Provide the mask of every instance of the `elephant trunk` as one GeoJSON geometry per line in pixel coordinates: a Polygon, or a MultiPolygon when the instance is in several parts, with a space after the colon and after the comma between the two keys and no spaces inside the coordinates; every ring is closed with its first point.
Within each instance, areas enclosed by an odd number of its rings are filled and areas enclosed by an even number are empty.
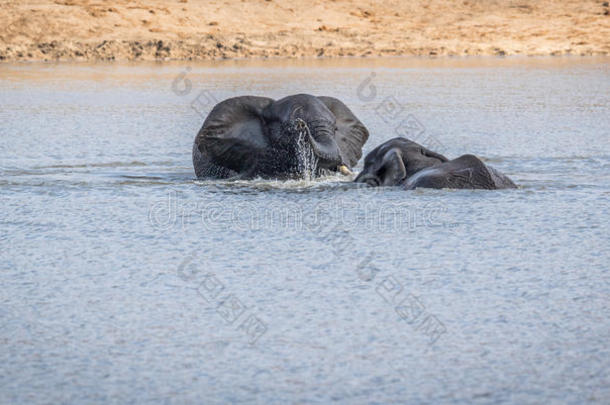
{"type": "Polygon", "coordinates": [[[311,123],[314,131],[310,130],[310,126],[300,118],[296,118],[296,124],[298,131],[304,135],[312,149],[314,154],[318,160],[319,166],[323,168],[336,170],[341,166],[345,167],[342,173],[346,170],[349,171],[343,163],[339,149],[334,139],[334,132],[330,127],[330,123],[319,121],[311,123]]]}

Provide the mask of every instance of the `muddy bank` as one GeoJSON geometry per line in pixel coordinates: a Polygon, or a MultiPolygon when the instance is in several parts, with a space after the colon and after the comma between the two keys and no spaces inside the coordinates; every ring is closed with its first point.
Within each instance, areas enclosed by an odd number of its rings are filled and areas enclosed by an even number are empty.
{"type": "Polygon", "coordinates": [[[446,1],[372,2],[357,0],[280,2],[275,0],[213,1],[177,0],[166,1],[146,0],[104,2],[83,0],[36,0],[25,3],[16,1],[0,1],[0,19],[5,22],[0,29],[0,60],[201,60],[226,58],[281,57],[417,55],[610,55],[610,6],[604,1],[452,1],[446,1]]]}

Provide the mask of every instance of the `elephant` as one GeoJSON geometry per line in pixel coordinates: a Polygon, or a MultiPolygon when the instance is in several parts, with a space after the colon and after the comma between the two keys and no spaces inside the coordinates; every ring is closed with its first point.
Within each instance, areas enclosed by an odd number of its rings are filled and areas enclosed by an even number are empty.
{"type": "Polygon", "coordinates": [[[197,178],[236,179],[269,178],[302,178],[338,171],[344,174],[351,174],[350,168],[356,164],[362,155],[362,148],[369,136],[368,130],[342,101],[332,97],[297,94],[277,100],[265,97],[251,96],[241,96],[227,99],[217,104],[208,115],[195,139],[193,147],[193,164],[197,178]]]}
{"type": "Polygon", "coordinates": [[[492,167],[486,165],[476,156],[467,154],[451,160],[416,143],[405,138],[393,138],[373,149],[365,158],[363,169],[353,181],[360,183],[365,183],[371,186],[400,186],[408,190],[419,188],[483,189],[491,190],[495,189],[516,188],[512,180],[492,167]]]}

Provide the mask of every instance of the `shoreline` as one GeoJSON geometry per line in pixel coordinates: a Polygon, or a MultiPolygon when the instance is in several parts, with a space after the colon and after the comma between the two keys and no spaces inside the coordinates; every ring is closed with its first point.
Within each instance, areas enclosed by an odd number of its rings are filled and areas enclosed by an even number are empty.
{"type": "Polygon", "coordinates": [[[0,18],[7,24],[0,28],[0,61],[208,61],[232,59],[274,58],[297,59],[317,57],[367,57],[408,56],[431,57],[506,56],[610,56],[610,6],[608,2],[596,0],[554,2],[550,0],[493,1],[415,0],[406,4],[394,0],[380,5],[358,0],[338,0],[334,2],[296,0],[286,6],[277,1],[251,0],[232,2],[185,0],[116,0],[111,6],[86,0],[34,0],[25,5],[13,0],[0,0],[0,18]]]}
{"type": "Polygon", "coordinates": [[[502,56],[492,55],[444,56],[409,55],[397,55],[395,56],[382,56],[306,57],[295,58],[275,57],[265,57],[189,60],[176,59],[162,60],[12,60],[0,62],[0,70],[5,73],[17,71],[15,69],[39,66],[50,68],[68,66],[75,68],[95,68],[104,69],[127,68],[160,69],[164,68],[189,69],[201,70],[218,68],[225,69],[248,69],[269,68],[308,69],[329,68],[333,69],[350,68],[380,69],[439,68],[473,68],[500,67],[504,68],[529,66],[534,67],[555,67],[573,63],[602,64],[610,65],[610,55],[506,55],[502,56]]]}
{"type": "Polygon", "coordinates": [[[563,54],[521,55],[523,54],[507,55],[482,54],[478,55],[393,55],[339,56],[302,56],[298,57],[272,56],[240,57],[212,59],[136,59],[132,60],[112,59],[21,59],[0,61],[0,66],[9,66],[14,64],[29,65],[41,64],[50,66],[57,65],[94,66],[112,66],[116,65],[125,66],[183,66],[185,62],[196,66],[217,66],[224,64],[247,65],[280,64],[285,63],[289,66],[297,66],[301,62],[307,65],[312,64],[332,64],[336,63],[340,66],[347,63],[350,67],[362,61],[363,68],[369,66],[371,62],[381,62],[381,67],[387,63],[391,65],[393,61],[399,64],[406,62],[420,62],[427,65],[437,62],[441,63],[448,62],[462,62],[475,66],[480,62],[498,61],[513,62],[529,61],[533,62],[564,61],[610,61],[610,54],[590,54],[585,55],[563,54]]]}

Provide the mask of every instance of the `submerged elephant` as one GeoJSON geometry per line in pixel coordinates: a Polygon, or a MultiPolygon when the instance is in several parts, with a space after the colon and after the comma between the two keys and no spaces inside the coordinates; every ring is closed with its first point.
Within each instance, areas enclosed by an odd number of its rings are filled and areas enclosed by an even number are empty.
{"type": "Polygon", "coordinates": [[[305,93],[286,97],[276,101],[270,98],[251,96],[244,96],[227,99],[217,104],[209,114],[195,139],[193,149],[193,162],[196,175],[201,178],[252,178],[256,177],[273,178],[297,178],[320,174],[323,170],[340,171],[346,175],[362,156],[362,147],[369,137],[368,130],[340,100],[330,97],[316,97],[305,93]]]}
{"type": "Polygon", "coordinates": [[[420,187],[424,188],[487,189],[517,188],[515,184],[506,176],[495,169],[486,165],[476,156],[468,154],[452,160],[447,158],[405,138],[394,138],[378,146],[365,157],[364,167],[355,180],[357,182],[366,183],[373,186],[401,186],[408,190],[420,187]]]}

